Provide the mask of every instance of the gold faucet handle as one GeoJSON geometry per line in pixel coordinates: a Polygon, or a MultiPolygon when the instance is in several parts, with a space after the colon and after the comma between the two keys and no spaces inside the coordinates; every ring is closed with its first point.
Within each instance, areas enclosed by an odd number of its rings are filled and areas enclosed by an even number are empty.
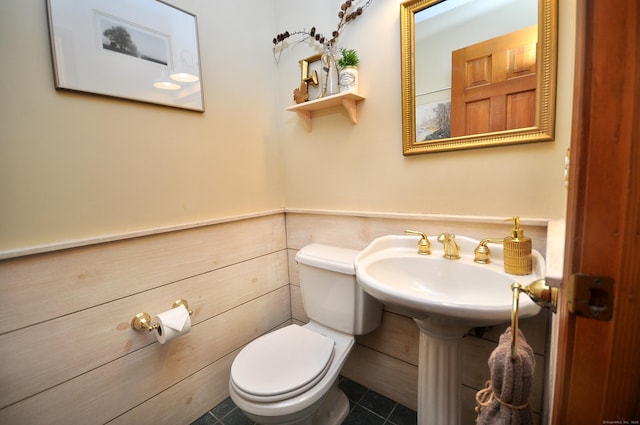
{"type": "Polygon", "coordinates": [[[474,250],[474,262],[481,264],[488,264],[492,261],[490,259],[491,253],[489,247],[485,244],[480,243],[474,250]]]}
{"type": "Polygon", "coordinates": [[[405,230],[405,234],[411,234],[420,236],[421,238],[418,243],[418,254],[425,255],[431,255],[431,246],[428,238],[425,233],[419,231],[411,230],[405,230]]]}
{"type": "Polygon", "coordinates": [[[474,262],[481,264],[489,264],[491,261],[491,252],[488,246],[486,246],[490,243],[497,244],[504,244],[504,239],[490,238],[484,238],[474,250],[474,262]]]}
{"type": "Polygon", "coordinates": [[[443,244],[444,258],[452,260],[459,259],[461,258],[458,245],[455,240],[455,234],[445,232],[440,234],[437,239],[438,242],[443,244]]]}

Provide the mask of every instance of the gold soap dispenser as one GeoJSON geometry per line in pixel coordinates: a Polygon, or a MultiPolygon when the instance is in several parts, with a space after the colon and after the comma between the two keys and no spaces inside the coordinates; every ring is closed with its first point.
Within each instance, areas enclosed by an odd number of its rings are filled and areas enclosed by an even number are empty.
{"type": "Polygon", "coordinates": [[[510,236],[504,238],[504,269],[506,273],[517,275],[527,275],[532,273],[532,243],[531,238],[524,236],[524,232],[520,225],[520,220],[518,216],[506,220],[513,220],[513,226],[510,236]]]}

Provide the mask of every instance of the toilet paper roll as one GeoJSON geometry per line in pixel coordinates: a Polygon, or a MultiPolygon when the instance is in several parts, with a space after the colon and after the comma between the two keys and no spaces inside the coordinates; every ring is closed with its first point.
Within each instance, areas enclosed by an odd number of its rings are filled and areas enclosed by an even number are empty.
{"type": "Polygon", "coordinates": [[[158,323],[159,327],[155,331],[156,337],[159,342],[163,344],[189,332],[191,327],[191,323],[188,310],[183,305],[161,313],[160,313],[155,317],[153,322],[158,323]]]}

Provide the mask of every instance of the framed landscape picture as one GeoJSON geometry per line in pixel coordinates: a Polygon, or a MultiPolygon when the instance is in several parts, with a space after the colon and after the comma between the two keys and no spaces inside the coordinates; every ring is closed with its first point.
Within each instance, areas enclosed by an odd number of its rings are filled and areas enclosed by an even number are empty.
{"type": "Polygon", "coordinates": [[[162,2],[154,0],[48,0],[49,24],[56,88],[74,90],[204,112],[197,25],[195,16],[162,2]]]}

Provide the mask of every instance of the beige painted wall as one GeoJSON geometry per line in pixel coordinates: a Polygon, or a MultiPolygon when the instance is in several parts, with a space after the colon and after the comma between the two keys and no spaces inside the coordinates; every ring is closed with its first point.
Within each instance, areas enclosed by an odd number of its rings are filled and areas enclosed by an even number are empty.
{"type": "Polygon", "coordinates": [[[368,98],[358,106],[359,124],[353,126],[339,107],[315,114],[311,133],[306,131],[295,114],[283,110],[292,103],[291,94],[299,79],[298,60],[315,53],[307,44],[289,48],[276,66],[271,53],[271,39],[276,32],[315,26],[327,33],[335,28],[340,1],[304,2],[289,0],[197,3],[175,0],[171,3],[196,14],[198,18],[206,113],[198,113],[53,89],[45,1],[0,2],[0,55],[6,59],[0,86],[0,197],[1,203],[0,252],[159,227],[180,225],[282,207],[339,210],[433,213],[557,218],[564,216],[566,194],[562,182],[564,159],[569,140],[575,0],[561,1],[556,142],[406,157],[401,152],[399,0],[378,0],[343,33],[342,43],[358,50],[361,57],[361,90],[368,98]]]}
{"type": "Polygon", "coordinates": [[[275,88],[276,70],[269,47],[273,24],[273,4],[262,0],[199,2],[173,0],[168,2],[197,15],[206,112],[200,113],[54,89],[45,0],[0,2],[0,55],[3,59],[3,75],[0,84],[0,251],[152,228],[188,223],[283,207],[283,190],[276,122],[275,88]]]}
{"type": "MultiPolygon", "coordinates": [[[[360,91],[367,97],[358,107],[358,125],[353,125],[339,107],[314,114],[312,132],[306,130],[295,114],[283,111],[280,122],[282,135],[284,173],[288,177],[285,184],[287,208],[297,208],[503,216],[518,214],[527,217],[559,218],[564,216],[566,194],[563,185],[564,158],[569,143],[573,53],[575,1],[561,1],[556,142],[404,157],[401,142],[400,47],[399,0],[376,1],[342,33],[340,44],[359,51],[360,59],[360,91]]],[[[335,30],[340,1],[304,2],[303,8],[298,0],[276,0],[276,31],[307,29],[314,25],[325,34],[335,30]]],[[[280,84],[278,95],[281,110],[292,103],[291,92],[299,83],[298,60],[314,53],[306,44],[298,44],[283,53],[278,69],[280,84]]]]}

